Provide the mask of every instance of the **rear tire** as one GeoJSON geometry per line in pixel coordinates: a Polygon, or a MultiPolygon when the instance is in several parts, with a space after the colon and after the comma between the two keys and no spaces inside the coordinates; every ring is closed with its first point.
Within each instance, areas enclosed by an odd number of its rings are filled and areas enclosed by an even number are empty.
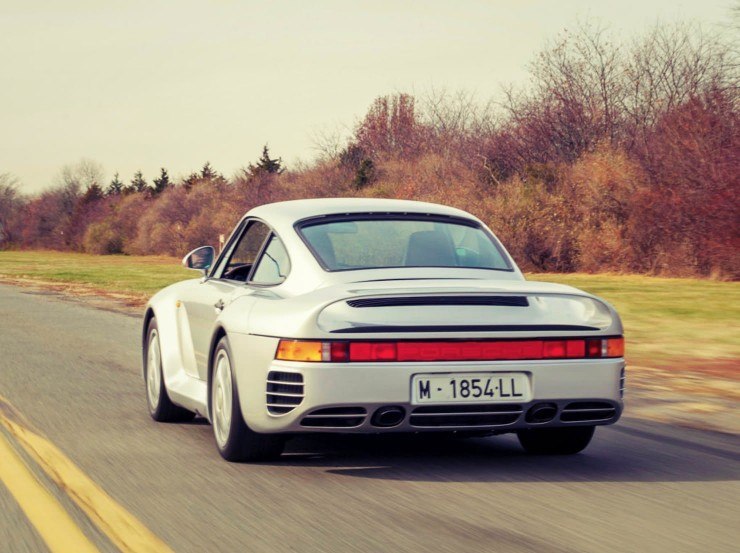
{"type": "Polygon", "coordinates": [[[218,343],[213,359],[213,369],[210,387],[210,402],[211,418],[216,444],[220,454],[226,460],[232,462],[246,461],[251,462],[267,461],[278,459],[283,450],[285,441],[283,437],[274,435],[256,433],[248,427],[242,414],[236,382],[232,367],[232,357],[227,337],[223,337],[218,343]]]}
{"type": "Polygon", "coordinates": [[[148,326],[145,356],[144,371],[145,385],[148,409],[153,420],[160,422],[186,422],[191,420],[195,417],[195,413],[174,404],[169,397],[164,383],[161,358],[161,351],[159,333],[156,318],[152,317],[148,326]]]}
{"type": "Polygon", "coordinates": [[[517,434],[520,444],[528,454],[548,455],[569,455],[579,453],[588,446],[594,434],[595,426],[578,426],[565,428],[547,428],[520,430],[517,434]]]}

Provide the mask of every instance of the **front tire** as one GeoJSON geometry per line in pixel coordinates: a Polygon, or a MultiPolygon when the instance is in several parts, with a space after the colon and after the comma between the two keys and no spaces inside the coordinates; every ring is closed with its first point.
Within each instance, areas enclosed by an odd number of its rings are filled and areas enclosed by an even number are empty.
{"type": "Polygon", "coordinates": [[[147,403],[150,415],[157,422],[185,422],[191,420],[195,417],[195,413],[175,405],[169,398],[166,387],[164,383],[161,358],[160,338],[156,318],[152,318],[149,323],[147,332],[145,372],[145,380],[147,403]]]}
{"type": "Polygon", "coordinates": [[[579,426],[564,428],[547,428],[520,430],[517,434],[520,444],[528,454],[548,455],[569,455],[581,452],[588,446],[594,434],[595,426],[579,426]]]}
{"type": "Polygon", "coordinates": [[[279,457],[284,447],[284,439],[278,436],[256,433],[247,426],[242,414],[236,382],[232,367],[232,357],[227,337],[223,337],[218,344],[214,355],[213,368],[210,390],[210,403],[211,417],[214,435],[219,452],[224,459],[231,462],[248,461],[252,462],[273,460],[279,457]]]}

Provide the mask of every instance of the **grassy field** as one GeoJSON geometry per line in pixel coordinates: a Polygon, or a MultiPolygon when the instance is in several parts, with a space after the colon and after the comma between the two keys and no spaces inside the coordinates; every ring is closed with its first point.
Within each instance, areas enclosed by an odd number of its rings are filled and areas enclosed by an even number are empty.
{"type": "Polygon", "coordinates": [[[619,312],[623,320],[627,342],[628,357],[646,363],[667,366],[673,363],[683,366],[694,366],[702,362],[738,361],[740,357],[740,283],[692,279],[661,278],[635,275],[537,274],[532,274],[527,279],[569,284],[608,300],[619,312]]]}
{"type": "Polygon", "coordinates": [[[130,294],[137,297],[150,296],[163,287],[179,280],[197,277],[196,273],[182,267],[178,259],[166,257],[144,256],[98,256],[83,254],[48,251],[1,251],[0,256],[0,277],[19,279],[41,280],[46,282],[78,284],[116,293],[130,294]]]}
{"type": "MultiPolygon", "coordinates": [[[[651,365],[693,367],[703,364],[721,364],[736,368],[740,353],[740,283],[687,279],[671,279],[631,275],[538,274],[527,276],[531,279],[569,284],[603,297],[618,309],[625,323],[629,359],[651,365]]],[[[0,279],[37,280],[52,283],[68,283],[85,289],[125,294],[142,299],[170,283],[195,276],[194,272],[183,269],[177,259],[164,257],[102,256],[54,252],[0,252],[0,279]]]]}

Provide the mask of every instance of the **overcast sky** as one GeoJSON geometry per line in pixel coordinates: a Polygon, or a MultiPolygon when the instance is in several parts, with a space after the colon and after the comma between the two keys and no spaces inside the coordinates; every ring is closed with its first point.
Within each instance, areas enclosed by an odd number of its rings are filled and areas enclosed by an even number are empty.
{"type": "Polygon", "coordinates": [[[698,20],[710,26],[728,20],[733,0],[535,0],[375,1],[327,0],[258,2],[246,0],[109,1],[103,0],[0,0],[0,173],[11,172],[20,179],[23,191],[32,192],[51,185],[60,167],[86,157],[102,163],[108,178],[117,170],[125,182],[140,168],[150,181],[162,165],[175,177],[199,168],[207,160],[228,176],[258,157],[264,143],[290,164],[314,158],[316,134],[353,126],[376,96],[401,91],[423,94],[433,88],[470,91],[483,101],[498,94],[501,84],[526,82],[526,65],[548,40],[585,19],[606,23],[617,37],[627,39],[659,21],[698,20]]]}

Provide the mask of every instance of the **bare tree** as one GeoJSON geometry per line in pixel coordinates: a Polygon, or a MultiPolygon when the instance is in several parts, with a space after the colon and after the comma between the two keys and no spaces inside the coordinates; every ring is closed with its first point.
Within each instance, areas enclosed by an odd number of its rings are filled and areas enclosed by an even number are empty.
{"type": "Polygon", "coordinates": [[[313,148],[318,154],[318,161],[325,161],[338,160],[347,143],[350,132],[346,129],[339,127],[331,129],[323,129],[312,132],[312,142],[313,148]]]}
{"type": "Polygon", "coordinates": [[[0,247],[12,241],[13,235],[12,223],[18,214],[22,201],[18,193],[18,179],[13,175],[9,173],[0,173],[0,247]]]}
{"type": "Polygon", "coordinates": [[[54,183],[57,187],[64,188],[78,192],[83,191],[93,186],[98,186],[102,188],[104,177],[104,171],[102,165],[90,159],[82,158],[76,163],[63,166],[55,178],[54,183]]]}
{"type": "Polygon", "coordinates": [[[414,97],[408,94],[400,93],[376,98],[355,132],[354,143],[373,159],[383,155],[388,155],[404,158],[410,158],[419,154],[425,146],[425,134],[426,128],[421,124],[416,108],[416,101],[414,97]]]}
{"type": "Polygon", "coordinates": [[[662,116],[690,100],[717,90],[723,91],[738,90],[738,65],[732,50],[720,36],[707,34],[698,24],[675,24],[657,26],[643,38],[634,42],[626,62],[625,75],[627,93],[624,97],[622,107],[629,121],[631,140],[630,147],[636,142],[643,142],[662,116]]]}
{"type": "Polygon", "coordinates": [[[493,133],[496,128],[496,119],[492,102],[481,104],[472,93],[465,91],[450,92],[443,89],[432,89],[429,93],[421,97],[420,106],[420,121],[427,129],[428,149],[447,156],[454,155],[471,163],[479,154],[481,139],[493,133]]]}

